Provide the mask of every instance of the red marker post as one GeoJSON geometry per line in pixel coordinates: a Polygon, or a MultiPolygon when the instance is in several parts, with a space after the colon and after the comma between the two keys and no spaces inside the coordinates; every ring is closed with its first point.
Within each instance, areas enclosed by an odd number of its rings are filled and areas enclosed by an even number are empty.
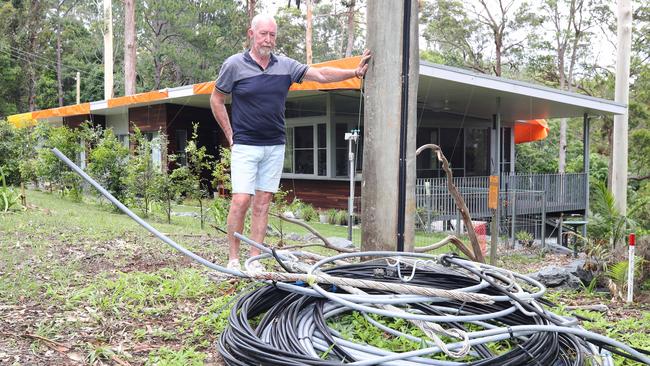
{"type": "Polygon", "coordinates": [[[633,300],[633,293],[634,273],[635,239],[635,233],[630,233],[628,242],[629,246],[629,251],[628,274],[628,281],[627,302],[632,304],[633,300]]]}

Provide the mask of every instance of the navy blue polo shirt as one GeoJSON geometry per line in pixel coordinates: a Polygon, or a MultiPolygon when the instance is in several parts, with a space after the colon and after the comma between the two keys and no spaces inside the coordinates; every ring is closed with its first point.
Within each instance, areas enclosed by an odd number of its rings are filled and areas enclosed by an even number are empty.
{"type": "Polygon", "coordinates": [[[265,146],[285,144],[285,105],[289,88],[293,82],[301,83],[309,66],[300,63],[288,57],[271,55],[269,64],[265,70],[250,56],[249,50],[229,57],[223,64],[215,84],[218,91],[227,95],[232,94],[231,124],[233,131],[233,143],[238,144],[265,146]]]}

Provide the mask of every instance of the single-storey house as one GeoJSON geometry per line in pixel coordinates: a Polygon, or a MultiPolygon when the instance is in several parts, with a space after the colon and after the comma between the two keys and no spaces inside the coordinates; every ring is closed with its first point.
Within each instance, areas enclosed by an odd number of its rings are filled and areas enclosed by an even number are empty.
{"type": "MultiPolygon", "coordinates": [[[[486,189],[489,175],[499,172],[502,190],[528,190],[545,192],[544,207],[547,215],[577,213],[586,214],[588,202],[588,154],[585,154],[584,173],[570,175],[518,175],[515,169],[515,144],[545,138],[548,131],[544,119],[567,117],[582,117],[584,122],[585,153],[589,149],[589,118],[593,116],[624,114],[627,107],[612,101],[569,92],[421,61],[417,105],[417,146],[432,142],[440,146],[450,163],[458,185],[462,188],[486,189]]],[[[348,193],[348,142],[344,138],[345,133],[358,128],[361,132],[357,157],[357,181],[361,182],[363,151],[363,127],[362,82],[356,78],[342,82],[329,84],[310,82],[292,85],[286,105],[286,121],[287,143],[282,185],[294,195],[321,208],[346,208],[348,193]]],[[[87,103],[9,116],[9,121],[18,124],[33,120],[45,120],[55,124],[75,126],[86,120],[114,130],[115,134],[127,144],[132,124],[154,137],[161,130],[169,136],[169,154],[183,151],[190,135],[193,121],[199,123],[199,144],[207,147],[210,154],[218,156],[218,146],[225,143],[224,136],[210,111],[209,98],[215,82],[206,82],[87,103]]],[[[429,151],[417,157],[418,200],[423,200],[433,187],[441,186],[440,180],[444,173],[429,151]]],[[[358,57],[329,61],[322,64],[351,68],[357,65],[358,57]]],[[[539,202],[523,202],[515,209],[511,199],[505,210],[525,210],[528,205],[539,211],[539,202]]],[[[436,215],[445,216],[445,203],[436,201],[436,215]]],[[[469,210],[480,216],[484,202],[469,210]]],[[[417,204],[426,207],[425,200],[417,204]]]]}

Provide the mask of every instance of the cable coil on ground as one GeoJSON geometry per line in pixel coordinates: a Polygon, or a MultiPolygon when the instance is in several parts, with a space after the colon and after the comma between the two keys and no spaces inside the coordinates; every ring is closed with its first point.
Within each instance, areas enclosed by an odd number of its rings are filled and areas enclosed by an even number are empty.
{"type": "MultiPolygon", "coordinates": [[[[338,365],[343,364],[366,365],[382,364],[387,365],[572,365],[603,364],[598,356],[601,348],[640,362],[647,362],[647,357],[626,345],[577,327],[574,320],[558,316],[542,307],[544,286],[527,277],[513,272],[447,255],[440,257],[437,264],[430,258],[403,257],[404,253],[392,253],[396,257],[375,259],[364,263],[333,266],[322,272],[337,278],[350,278],[403,284],[405,277],[413,285],[438,289],[469,291],[489,296],[494,301],[489,304],[391,293],[370,288],[358,289],[366,295],[355,294],[338,287],[315,284],[268,285],[243,295],[231,309],[228,326],[220,338],[218,348],[228,365],[338,365]],[[396,353],[364,343],[357,339],[346,339],[328,324],[353,311],[361,312],[368,321],[389,337],[402,337],[418,343],[420,347],[408,352],[396,353]],[[434,342],[386,326],[389,317],[410,319],[414,316],[427,321],[412,320],[414,328],[422,328],[424,324],[434,324],[447,343],[434,342]],[[458,355],[452,353],[462,349],[468,350],[458,355]],[[495,348],[507,349],[496,353],[495,348]],[[455,330],[456,338],[449,335],[455,330]],[[498,343],[501,347],[489,347],[498,343]]],[[[309,272],[318,272],[321,265],[342,257],[367,256],[372,253],[343,254],[324,260],[309,268],[309,272]]],[[[272,256],[267,254],[253,260],[272,256]]]]}

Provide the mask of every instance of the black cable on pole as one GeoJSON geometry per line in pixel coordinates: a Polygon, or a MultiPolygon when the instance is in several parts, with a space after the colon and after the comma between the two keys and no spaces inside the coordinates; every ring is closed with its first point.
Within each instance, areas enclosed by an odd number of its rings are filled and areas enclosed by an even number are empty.
{"type": "Polygon", "coordinates": [[[402,59],[402,87],[400,132],[399,161],[398,203],[397,243],[397,251],[404,251],[405,219],[406,197],[406,159],[407,137],[408,107],[409,92],[410,38],[410,28],[411,0],[404,0],[403,36],[402,59]]]}

